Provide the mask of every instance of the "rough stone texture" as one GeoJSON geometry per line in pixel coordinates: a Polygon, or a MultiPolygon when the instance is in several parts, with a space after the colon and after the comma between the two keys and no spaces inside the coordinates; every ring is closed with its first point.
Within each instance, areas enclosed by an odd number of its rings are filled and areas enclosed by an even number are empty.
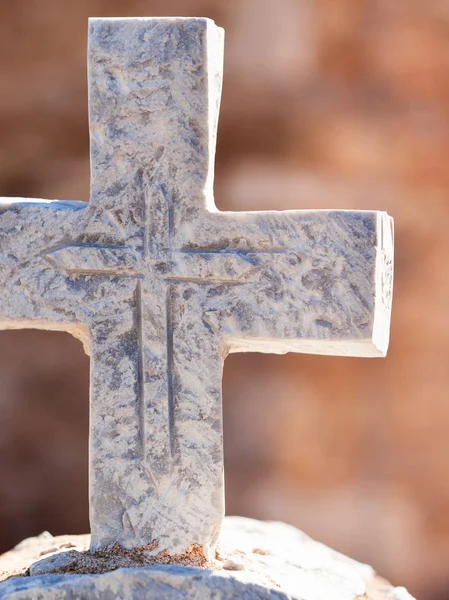
{"type": "MultiPolygon", "coordinates": [[[[406,585],[419,600],[446,598],[449,587],[449,478],[448,325],[449,207],[449,15],[446,1],[283,0],[282,6],[269,0],[86,0],[71,2],[1,2],[0,196],[88,199],[89,173],[87,113],[86,46],[88,16],[199,15],[211,17],[226,30],[224,85],[219,124],[215,182],[216,204],[222,210],[322,208],[382,209],[395,218],[395,273],[392,336],[386,361],[303,355],[233,354],[225,361],[223,388],[226,512],[289,522],[341,552],[370,564],[393,581],[406,585]]],[[[6,552],[21,540],[47,529],[55,534],[89,532],[87,490],[88,389],[89,361],[77,340],[68,334],[46,330],[0,331],[0,454],[8,460],[0,460],[0,552],[6,552]]]]}
{"type": "MultiPolygon", "coordinates": [[[[6,600],[28,600],[33,597],[42,600],[99,598],[106,600],[114,598],[215,599],[227,599],[233,597],[253,599],[318,600],[377,600],[413,600],[404,588],[395,588],[376,576],[371,567],[356,562],[312,540],[297,529],[281,523],[265,522],[228,516],[224,521],[216,561],[203,569],[174,565],[158,565],[124,569],[128,557],[111,556],[108,567],[115,570],[93,575],[80,573],[98,573],[95,563],[98,559],[87,552],[66,551],[67,538],[31,538],[12,551],[0,558],[0,578],[26,570],[30,566],[35,573],[44,572],[47,565],[47,575],[12,577],[0,584],[0,597],[6,600]],[[47,556],[32,564],[41,555],[47,556]]],[[[88,547],[88,540],[74,535],[71,539],[73,545],[88,547]]]]}
{"type": "Polygon", "coordinates": [[[92,179],[90,203],[2,199],[0,207],[0,326],[5,329],[30,327],[68,331],[82,340],[91,355],[91,524],[93,549],[118,543],[128,548],[154,543],[158,551],[183,552],[198,543],[208,555],[216,543],[223,511],[223,482],[221,384],[223,360],[229,352],[254,351],[284,353],[289,351],[352,356],[383,356],[387,350],[392,286],[392,223],[382,212],[312,211],[221,213],[215,209],[212,192],[215,140],[220,96],[223,43],[223,32],[207,19],[94,19],[90,25],[89,66],[92,179]]]}

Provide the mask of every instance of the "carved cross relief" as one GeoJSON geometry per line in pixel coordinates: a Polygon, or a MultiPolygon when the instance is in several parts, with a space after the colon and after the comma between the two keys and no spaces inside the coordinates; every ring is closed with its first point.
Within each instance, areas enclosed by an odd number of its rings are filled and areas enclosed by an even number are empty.
{"type": "Polygon", "coordinates": [[[254,351],[283,353],[288,351],[353,356],[382,356],[387,352],[392,286],[392,221],[384,212],[300,211],[239,213],[219,212],[213,202],[213,167],[222,75],[223,32],[207,19],[141,18],[137,19],[92,19],[89,32],[89,95],[91,151],[91,201],[86,203],[3,198],[0,203],[0,328],[38,328],[66,330],[82,339],[91,356],[90,493],[92,549],[119,544],[128,548],[154,543],[158,551],[183,552],[196,543],[208,553],[215,547],[224,510],[221,395],[222,362],[229,352],[254,351]]]}

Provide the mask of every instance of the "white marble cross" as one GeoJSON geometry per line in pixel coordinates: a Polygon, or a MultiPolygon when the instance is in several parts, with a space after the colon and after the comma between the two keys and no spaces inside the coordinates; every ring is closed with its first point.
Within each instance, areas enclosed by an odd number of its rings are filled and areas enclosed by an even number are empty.
{"type": "Polygon", "coordinates": [[[89,92],[92,178],[90,203],[3,198],[0,204],[0,328],[37,328],[69,331],[83,340],[91,355],[90,489],[92,549],[119,544],[127,548],[151,544],[155,551],[181,552],[198,543],[208,555],[215,546],[224,510],[221,387],[223,360],[230,351],[295,352],[356,356],[383,356],[387,350],[391,300],[392,274],[392,220],[383,212],[318,211],[218,212],[213,201],[213,167],[222,75],[223,32],[206,18],[91,19],[89,38],[89,92]]]}

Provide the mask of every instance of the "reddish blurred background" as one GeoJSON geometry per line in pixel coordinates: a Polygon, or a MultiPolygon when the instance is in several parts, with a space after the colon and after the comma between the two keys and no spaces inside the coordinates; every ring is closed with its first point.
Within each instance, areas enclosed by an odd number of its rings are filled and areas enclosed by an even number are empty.
{"type": "MultiPolygon", "coordinates": [[[[396,220],[396,274],[391,346],[386,361],[304,356],[234,355],[225,362],[224,392],[227,512],[267,519],[281,519],[299,526],[312,536],[360,560],[368,562],[395,583],[405,585],[422,600],[449,599],[449,276],[449,0],[79,0],[70,3],[51,0],[17,0],[0,3],[0,195],[88,199],[89,171],[86,72],[87,16],[207,15],[226,28],[225,76],[217,158],[216,197],[220,209],[358,208],[387,210],[396,220]]],[[[28,331],[0,332],[0,551],[47,528],[54,534],[87,532],[88,361],[79,342],[67,334],[28,331]]]]}

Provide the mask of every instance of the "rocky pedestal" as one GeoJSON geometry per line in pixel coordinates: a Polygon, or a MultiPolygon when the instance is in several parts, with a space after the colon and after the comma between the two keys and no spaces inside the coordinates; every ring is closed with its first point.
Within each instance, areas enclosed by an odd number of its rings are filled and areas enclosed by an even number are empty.
{"type": "Polygon", "coordinates": [[[350,559],[313,540],[297,529],[282,523],[264,522],[238,517],[226,517],[221,534],[219,549],[213,562],[205,563],[195,548],[175,560],[168,555],[154,555],[150,547],[125,552],[118,547],[102,552],[88,553],[90,535],[54,537],[47,533],[24,541],[11,551],[0,557],[0,597],[4,600],[52,600],[97,599],[106,600],[118,598],[135,599],[165,599],[169,600],[213,598],[217,600],[230,598],[296,600],[414,600],[404,588],[395,588],[376,576],[372,568],[350,559]]]}

